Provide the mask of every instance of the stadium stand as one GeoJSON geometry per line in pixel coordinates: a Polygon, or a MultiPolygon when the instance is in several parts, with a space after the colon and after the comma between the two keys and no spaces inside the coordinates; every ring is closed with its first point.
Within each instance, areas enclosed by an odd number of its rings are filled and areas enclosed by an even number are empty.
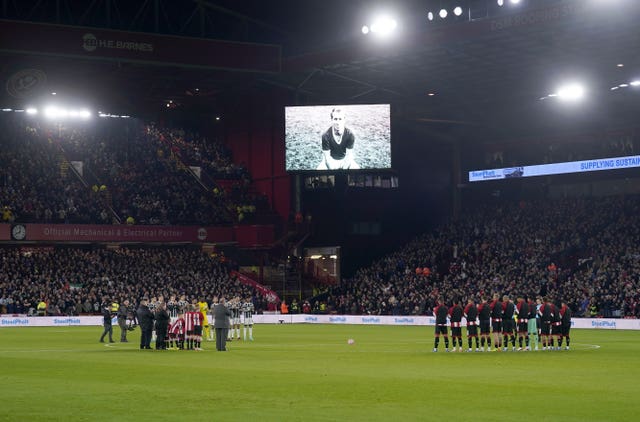
{"type": "Polygon", "coordinates": [[[108,121],[86,127],[67,128],[60,124],[51,125],[4,115],[1,124],[9,146],[0,152],[2,207],[8,211],[2,216],[5,222],[33,223],[37,222],[60,223],[183,225],[222,225],[238,222],[248,222],[257,211],[269,211],[269,205],[264,196],[249,192],[250,176],[242,167],[232,164],[228,153],[219,143],[176,129],[159,129],[151,124],[145,125],[137,121],[108,121]],[[225,188],[214,183],[218,178],[235,180],[225,188]],[[73,166],[73,162],[82,164],[81,171],[73,166]],[[190,167],[199,167],[199,175],[190,167]]]}
{"type": "Polygon", "coordinates": [[[3,264],[3,270],[0,276],[0,313],[33,314],[38,301],[43,300],[48,304],[48,314],[56,315],[98,314],[103,300],[107,299],[121,301],[128,299],[135,303],[141,298],[164,296],[165,300],[173,294],[179,297],[184,294],[189,301],[203,297],[210,301],[214,296],[239,297],[255,296],[256,310],[260,311],[266,308],[265,301],[257,296],[253,288],[244,285],[228,274],[232,265],[228,261],[223,263],[216,257],[203,253],[200,249],[190,247],[152,248],[85,249],[76,247],[59,247],[17,248],[5,247],[0,249],[0,260],[3,264]]]}
{"type": "Polygon", "coordinates": [[[471,211],[464,218],[441,227],[432,233],[420,236],[399,250],[358,271],[354,277],[320,297],[328,302],[328,311],[347,314],[419,315],[429,314],[437,295],[444,294],[449,301],[455,297],[480,299],[482,295],[496,292],[530,295],[549,295],[556,300],[564,299],[579,316],[640,317],[640,252],[638,248],[640,228],[636,217],[640,211],[640,197],[634,196],[512,203],[504,202],[471,211]]]}

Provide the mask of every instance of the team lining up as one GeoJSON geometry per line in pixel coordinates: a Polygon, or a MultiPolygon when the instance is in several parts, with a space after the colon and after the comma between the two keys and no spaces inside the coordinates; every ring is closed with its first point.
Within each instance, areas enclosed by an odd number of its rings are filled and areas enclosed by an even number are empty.
{"type": "Polygon", "coordinates": [[[463,351],[462,328],[462,317],[467,319],[467,337],[468,345],[467,352],[474,351],[472,344],[475,338],[475,351],[492,351],[492,342],[491,333],[493,333],[493,346],[495,351],[508,351],[510,342],[512,351],[524,351],[539,350],[539,343],[542,342],[542,350],[562,350],[563,339],[567,341],[564,350],[569,350],[570,344],[571,310],[564,301],[557,305],[548,298],[537,297],[534,303],[532,298],[518,297],[516,304],[505,294],[500,302],[499,294],[494,294],[491,303],[485,296],[477,307],[473,299],[469,299],[464,309],[457,299],[450,308],[446,306],[442,297],[438,298],[438,302],[433,312],[436,319],[435,331],[434,352],[438,351],[440,336],[444,338],[445,351],[450,352],[447,319],[451,325],[452,351],[463,351]],[[519,346],[516,349],[516,333],[519,346]]]}

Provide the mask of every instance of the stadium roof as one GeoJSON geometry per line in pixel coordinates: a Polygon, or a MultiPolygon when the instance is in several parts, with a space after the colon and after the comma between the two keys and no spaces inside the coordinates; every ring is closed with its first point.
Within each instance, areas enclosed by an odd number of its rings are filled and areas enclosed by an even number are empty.
{"type": "Polygon", "coordinates": [[[7,87],[0,98],[4,103],[23,101],[8,91],[10,77],[25,69],[41,69],[46,75],[48,87],[134,114],[138,111],[162,107],[170,100],[185,107],[217,108],[228,94],[274,86],[293,92],[298,104],[392,102],[395,116],[411,126],[428,131],[455,128],[487,138],[523,134],[575,123],[592,127],[616,124],[633,124],[640,95],[640,87],[622,86],[640,78],[640,30],[636,27],[640,12],[640,2],[629,0],[606,2],[595,0],[523,0],[518,8],[497,7],[494,0],[425,1],[409,0],[393,2],[400,30],[396,37],[383,42],[359,31],[375,10],[370,1],[303,1],[186,1],[150,0],[142,1],[94,0],[81,6],[69,0],[50,1],[3,1],[2,18],[14,21],[47,23],[171,36],[277,46],[278,68],[263,68],[254,63],[245,68],[225,64],[189,65],[199,53],[182,63],[155,64],[123,57],[99,60],[62,53],[43,54],[44,46],[19,50],[0,43],[1,73],[7,87]],[[588,101],[568,107],[548,97],[560,84],[577,80],[587,85],[588,101]],[[428,9],[461,3],[467,12],[457,20],[426,20],[428,9]]]}

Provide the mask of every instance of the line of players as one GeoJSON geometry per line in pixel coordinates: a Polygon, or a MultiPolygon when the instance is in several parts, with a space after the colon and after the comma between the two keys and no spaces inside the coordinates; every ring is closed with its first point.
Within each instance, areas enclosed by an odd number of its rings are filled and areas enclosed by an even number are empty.
{"type": "Polygon", "coordinates": [[[436,319],[434,353],[438,350],[440,337],[444,337],[445,351],[449,352],[449,340],[447,332],[447,319],[451,325],[452,351],[463,351],[462,326],[462,317],[466,318],[467,332],[468,352],[473,351],[472,343],[475,339],[475,351],[492,351],[491,330],[493,334],[493,346],[496,351],[507,351],[510,342],[512,351],[522,351],[539,350],[539,343],[542,342],[542,350],[562,350],[563,340],[566,340],[565,351],[570,349],[571,310],[564,301],[555,305],[550,298],[537,297],[535,302],[530,298],[518,297],[516,304],[505,294],[500,302],[499,294],[494,294],[491,303],[485,296],[477,306],[471,298],[464,308],[457,299],[450,308],[446,306],[442,297],[438,298],[438,302],[433,312],[436,319]],[[519,346],[516,349],[516,333],[519,346]]]}
{"type": "MultiPolygon", "coordinates": [[[[156,341],[156,348],[175,350],[204,350],[202,346],[203,336],[206,341],[214,341],[214,331],[209,324],[209,316],[213,325],[213,317],[210,313],[209,304],[202,298],[197,302],[188,303],[184,295],[178,300],[173,295],[165,305],[170,318],[170,323],[166,332],[156,329],[155,335],[156,341]]],[[[227,341],[231,341],[235,332],[237,340],[241,339],[239,327],[243,326],[243,340],[253,341],[253,316],[255,309],[250,296],[243,301],[238,296],[226,302],[225,306],[231,310],[232,315],[229,319],[229,336],[227,341]]],[[[149,304],[149,308],[153,312],[160,308],[164,298],[152,298],[149,304]]],[[[214,298],[211,309],[218,304],[218,298],[214,298]]]]}

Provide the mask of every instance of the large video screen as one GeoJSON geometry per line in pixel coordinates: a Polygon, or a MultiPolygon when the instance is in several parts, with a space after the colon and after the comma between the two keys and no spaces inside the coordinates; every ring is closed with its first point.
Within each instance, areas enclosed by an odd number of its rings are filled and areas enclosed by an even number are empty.
{"type": "Polygon", "coordinates": [[[538,176],[599,171],[615,170],[640,167],[640,155],[635,156],[630,156],[606,158],[548,164],[526,166],[507,168],[469,171],[469,181],[473,182],[493,180],[513,178],[532,177],[538,176]]]}
{"type": "Polygon", "coordinates": [[[297,106],[285,107],[285,127],[286,171],[331,171],[369,169],[391,169],[391,145],[390,104],[374,104],[372,105],[343,105],[297,106]]]}

